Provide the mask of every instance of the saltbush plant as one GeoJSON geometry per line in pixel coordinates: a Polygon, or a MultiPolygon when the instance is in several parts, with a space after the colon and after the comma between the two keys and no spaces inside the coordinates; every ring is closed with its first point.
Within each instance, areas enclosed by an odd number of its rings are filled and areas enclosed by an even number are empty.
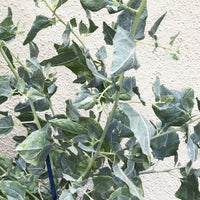
{"type": "MultiPolygon", "coordinates": [[[[0,52],[5,62],[1,63],[4,67],[8,67],[12,73],[0,76],[0,101],[1,105],[14,96],[19,96],[22,101],[16,103],[12,117],[5,110],[0,112],[0,135],[7,135],[11,132],[14,126],[22,126],[26,128],[27,134],[12,137],[16,143],[16,156],[10,158],[0,155],[0,199],[31,200],[69,199],[98,200],[123,200],[142,200],[145,196],[140,175],[159,172],[154,169],[155,163],[167,157],[174,157],[174,168],[160,170],[160,172],[180,171],[181,176],[179,189],[175,193],[176,197],[183,200],[199,200],[198,178],[200,174],[200,170],[192,167],[197,158],[200,138],[200,118],[191,114],[195,102],[193,89],[187,87],[179,91],[169,89],[162,85],[158,76],[152,86],[155,99],[152,108],[158,120],[154,123],[141,115],[137,110],[137,104],[132,108],[129,102],[138,101],[145,106],[145,100],[141,97],[139,89],[136,84],[136,77],[126,76],[125,72],[131,69],[137,70],[140,66],[136,56],[136,45],[143,41],[147,15],[146,0],[130,0],[127,4],[120,0],[79,0],[88,18],[88,24],[83,23],[82,19],[71,18],[67,23],[56,13],[68,0],[56,0],[49,2],[45,0],[34,0],[37,7],[44,3],[52,13],[52,18],[41,15],[36,16],[31,28],[25,37],[23,44],[30,46],[30,56],[24,64],[10,48],[8,42],[15,39],[19,28],[13,23],[11,8],[8,8],[8,14],[0,24],[0,52]],[[56,115],[50,99],[57,91],[56,76],[52,69],[60,66],[65,66],[77,77],[73,83],[81,85],[81,89],[74,100],[66,99],[66,109],[62,114],[56,115]],[[39,31],[51,26],[56,26],[57,23],[62,23],[66,29],[62,35],[63,43],[53,45],[58,54],[39,62],[37,58],[39,51],[34,39],[39,31]],[[97,50],[95,58],[81,39],[81,34],[88,37],[98,29],[91,17],[90,12],[97,12],[102,9],[107,9],[111,16],[115,12],[116,21],[111,25],[107,24],[102,17],[102,30],[105,43],[97,50]],[[178,151],[181,137],[183,138],[188,151],[188,163],[184,166],[179,162],[178,151]],[[106,48],[108,44],[113,46],[112,65],[107,69],[105,63],[107,57],[106,48]],[[86,110],[88,114],[80,114],[80,109],[86,110]],[[102,117],[104,117],[105,124],[101,125],[102,117]],[[69,39],[72,34],[76,38],[73,40],[69,39]]],[[[164,47],[159,44],[156,32],[166,13],[164,13],[153,25],[148,34],[152,40],[153,52],[158,48],[162,48],[177,61],[180,51],[173,46],[178,35],[172,36],[168,47],[164,47]]],[[[200,101],[196,99],[197,106],[200,110],[200,101]]]]}

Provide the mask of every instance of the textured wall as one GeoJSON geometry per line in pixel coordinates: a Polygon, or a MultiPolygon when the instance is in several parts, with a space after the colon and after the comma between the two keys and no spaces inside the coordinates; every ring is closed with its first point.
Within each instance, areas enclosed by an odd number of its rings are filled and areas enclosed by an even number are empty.
{"type": "MultiPolygon", "coordinates": [[[[199,39],[200,29],[200,0],[164,0],[152,0],[148,2],[149,17],[147,24],[147,30],[149,30],[155,20],[165,12],[168,12],[166,17],[159,29],[158,34],[160,43],[164,44],[168,44],[170,36],[174,35],[180,31],[180,35],[176,44],[180,45],[181,57],[180,61],[175,61],[167,59],[165,51],[160,49],[153,54],[152,47],[140,44],[137,46],[137,53],[141,68],[137,71],[131,71],[127,74],[135,75],[143,97],[147,101],[153,101],[151,86],[155,79],[155,76],[158,75],[163,83],[169,88],[178,89],[189,86],[195,89],[195,96],[200,97],[200,91],[199,93],[200,84],[199,80],[200,78],[199,51],[200,37],[199,39]]],[[[145,194],[145,200],[175,200],[174,194],[179,186],[179,181],[176,177],[178,174],[173,175],[164,174],[147,175],[143,177],[145,194]]],[[[33,0],[11,0],[5,1],[1,0],[0,7],[0,22],[7,14],[7,7],[10,6],[13,11],[13,17],[15,22],[20,21],[20,27],[25,24],[25,34],[29,30],[36,14],[42,14],[51,17],[51,13],[47,10],[43,4],[38,8],[34,6],[33,0]]],[[[73,98],[75,93],[78,91],[78,86],[71,87],[74,77],[69,70],[63,67],[55,68],[58,74],[58,79],[57,84],[63,86],[58,89],[57,95],[53,98],[53,103],[57,114],[64,112],[65,100],[68,98],[73,98]]],[[[49,57],[55,53],[53,47],[54,42],[61,42],[61,36],[64,30],[64,26],[58,23],[57,28],[53,27],[39,33],[37,38],[34,41],[38,44],[40,51],[39,60],[49,57]]],[[[79,1],[69,0],[62,9],[58,10],[58,14],[66,21],[73,17],[85,20],[85,13],[80,7],[79,1]]],[[[15,134],[20,134],[24,131],[15,126],[15,129],[9,138],[0,135],[0,154],[12,155],[14,150],[14,145],[11,138],[15,134]]],[[[9,45],[12,50],[24,61],[29,55],[28,50],[28,46],[21,46],[26,35],[18,35],[17,39],[9,45]]],[[[102,30],[98,30],[90,39],[85,39],[86,46],[91,48],[91,51],[96,49],[102,45],[102,30]]],[[[97,25],[101,26],[104,19],[110,24],[115,20],[115,16],[109,16],[104,9],[100,12],[92,14],[94,20],[97,25]]],[[[150,106],[144,107],[139,106],[138,108],[146,116],[150,118],[152,113],[150,106]]],[[[12,104],[13,100],[17,101],[20,99],[12,99],[9,104],[4,104],[0,106],[1,111],[10,108],[10,113],[14,112],[12,104]]],[[[158,164],[158,168],[165,168],[172,167],[171,159],[166,159],[164,163],[158,164]]],[[[181,158],[184,163],[187,152],[182,146],[180,150],[183,156],[181,158]]],[[[0,68],[1,75],[6,72],[6,68],[0,68]]],[[[112,54],[112,49],[108,48],[109,54],[112,54]]],[[[147,37],[146,41],[152,41],[147,37]]],[[[108,64],[111,62],[108,59],[108,64]]],[[[193,110],[196,112],[197,108],[193,110]]],[[[0,61],[2,60],[0,56],[0,61]]]]}

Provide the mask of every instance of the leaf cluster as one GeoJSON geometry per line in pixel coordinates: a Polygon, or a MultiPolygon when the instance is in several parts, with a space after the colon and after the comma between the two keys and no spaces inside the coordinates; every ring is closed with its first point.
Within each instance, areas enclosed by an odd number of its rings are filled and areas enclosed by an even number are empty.
{"type": "MultiPolygon", "coordinates": [[[[200,136],[200,125],[199,118],[192,115],[195,99],[193,88],[184,88],[180,91],[169,89],[162,85],[157,77],[152,87],[155,98],[152,108],[157,118],[155,123],[147,119],[137,110],[137,106],[133,109],[129,102],[137,101],[144,106],[148,103],[143,100],[136,82],[136,77],[124,75],[127,70],[137,70],[140,66],[136,56],[136,47],[145,37],[147,10],[146,0],[131,0],[126,4],[120,0],[79,0],[89,21],[89,27],[80,19],[73,18],[65,22],[56,14],[57,9],[62,9],[62,5],[67,3],[67,0],[53,0],[51,4],[44,0],[34,0],[37,7],[44,3],[52,13],[52,18],[41,15],[36,16],[31,28],[24,40],[23,45],[29,45],[30,56],[24,65],[9,47],[8,41],[14,40],[17,34],[17,27],[12,20],[12,10],[8,7],[8,15],[0,24],[0,52],[12,73],[0,77],[0,104],[4,104],[8,100],[17,95],[21,100],[15,106],[13,115],[8,114],[8,110],[0,112],[0,135],[9,135],[15,126],[24,126],[27,132],[20,136],[12,137],[16,143],[16,154],[12,159],[0,155],[0,199],[30,200],[35,199],[57,199],[61,200],[68,199],[77,199],[80,194],[83,200],[115,200],[120,199],[143,200],[145,195],[140,174],[157,173],[156,169],[152,170],[157,164],[153,160],[161,161],[168,157],[174,156],[174,169],[180,170],[181,175],[179,188],[175,195],[179,199],[186,200],[191,199],[196,200],[200,199],[200,194],[198,186],[199,169],[194,169],[193,164],[197,159],[198,155],[200,136]],[[74,100],[66,99],[66,108],[62,114],[57,114],[53,107],[51,99],[56,92],[57,88],[56,82],[57,78],[54,67],[64,66],[77,76],[73,84],[81,84],[81,89],[74,100]],[[48,57],[41,61],[38,60],[39,50],[34,40],[42,30],[55,25],[60,22],[65,26],[65,30],[61,36],[64,41],[60,44],[54,44],[57,53],[52,57],[48,57]],[[117,18],[111,27],[106,21],[102,21],[102,36],[105,42],[96,52],[96,59],[92,55],[81,39],[83,35],[88,37],[99,28],[91,18],[91,12],[97,12],[102,9],[107,9],[109,14],[118,13],[117,18]],[[183,136],[188,152],[188,164],[182,167],[179,161],[178,147],[183,136]],[[106,68],[107,53],[106,49],[107,45],[112,45],[114,52],[110,69],[106,68]],[[103,114],[108,114],[104,128],[101,123],[103,114]],[[53,175],[53,180],[50,174],[48,160],[50,156],[53,175]],[[80,109],[89,110],[88,115],[80,115],[80,109]],[[194,125],[194,132],[190,133],[190,125],[194,125]],[[46,181],[49,175],[51,185],[46,181]],[[75,36],[76,40],[71,40],[71,35],[75,36]],[[48,162],[48,170],[45,166],[48,162]],[[86,187],[92,183],[92,187],[86,187]]],[[[166,15],[166,12],[154,23],[148,33],[153,40],[154,51],[160,47],[156,33],[162,21],[166,15]]],[[[178,35],[171,37],[170,47],[163,48],[177,59],[178,50],[173,51],[172,47],[178,35]]],[[[199,99],[196,104],[200,107],[199,99]]]]}

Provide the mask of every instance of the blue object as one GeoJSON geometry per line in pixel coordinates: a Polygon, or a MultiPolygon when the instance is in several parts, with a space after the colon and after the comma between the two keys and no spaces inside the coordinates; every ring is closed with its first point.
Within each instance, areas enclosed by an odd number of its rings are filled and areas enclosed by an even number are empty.
{"type": "Polygon", "coordinates": [[[48,154],[46,161],[46,162],[48,173],[50,183],[50,187],[53,199],[54,200],[58,199],[57,198],[55,186],[53,178],[53,175],[51,167],[50,158],[48,154]]]}

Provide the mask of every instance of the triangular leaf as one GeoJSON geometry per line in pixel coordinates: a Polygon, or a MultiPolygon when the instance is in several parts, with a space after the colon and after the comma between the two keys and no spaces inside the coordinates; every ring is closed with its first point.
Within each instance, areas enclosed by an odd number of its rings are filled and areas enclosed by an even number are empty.
{"type": "Polygon", "coordinates": [[[12,17],[12,12],[10,6],[8,9],[8,14],[6,18],[0,23],[0,40],[9,41],[15,38],[17,30],[17,27],[13,24],[12,17]]]}
{"type": "Polygon", "coordinates": [[[154,36],[160,24],[164,18],[167,13],[164,13],[154,24],[149,32],[148,32],[151,37],[154,38],[154,36]]]}
{"type": "Polygon", "coordinates": [[[59,0],[56,6],[56,8],[55,8],[53,13],[55,14],[55,12],[60,6],[68,1],[69,0],[59,0]]]}
{"type": "Polygon", "coordinates": [[[116,31],[109,26],[108,26],[106,22],[103,22],[103,29],[104,39],[107,45],[113,45],[113,39],[115,35],[116,31]]]}

